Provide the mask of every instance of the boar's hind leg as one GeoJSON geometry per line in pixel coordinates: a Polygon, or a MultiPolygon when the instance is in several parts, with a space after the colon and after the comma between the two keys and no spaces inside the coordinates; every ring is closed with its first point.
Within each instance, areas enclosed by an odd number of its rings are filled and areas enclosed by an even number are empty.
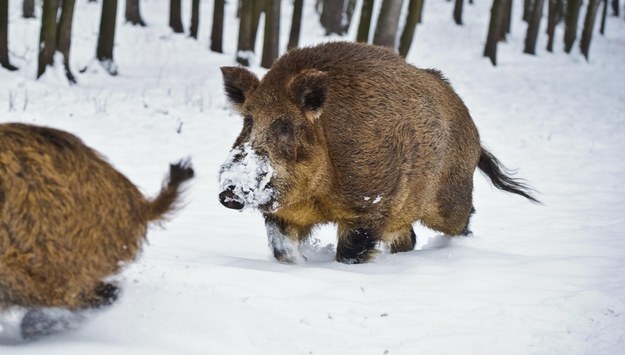
{"type": "Polygon", "coordinates": [[[270,215],[265,215],[265,223],[269,245],[275,258],[282,263],[292,264],[305,260],[299,249],[301,241],[303,241],[309,236],[311,227],[299,227],[280,219],[270,215]]]}
{"type": "Polygon", "coordinates": [[[402,230],[396,232],[390,233],[390,238],[386,239],[391,252],[392,253],[404,252],[413,250],[416,244],[416,235],[411,225],[408,226],[408,227],[402,230]]]}
{"type": "Polygon", "coordinates": [[[458,173],[448,175],[446,179],[447,185],[439,190],[437,195],[436,202],[433,207],[422,220],[425,225],[430,228],[450,236],[466,235],[470,233],[468,228],[471,215],[474,211],[472,203],[472,191],[473,187],[472,176],[465,177],[458,173]]]}
{"type": "Polygon", "coordinates": [[[58,333],[78,327],[85,318],[79,313],[65,309],[59,308],[30,308],[21,320],[20,331],[22,339],[26,341],[31,341],[46,336],[58,333]]]}
{"type": "Polygon", "coordinates": [[[339,262],[350,264],[354,264],[363,263],[369,261],[377,252],[376,246],[379,240],[379,235],[374,229],[366,228],[351,228],[340,224],[338,229],[339,237],[337,248],[336,259],[339,262]]]}
{"type": "Polygon", "coordinates": [[[85,298],[85,303],[84,308],[99,308],[112,305],[117,299],[119,294],[119,290],[118,286],[113,283],[107,282],[99,282],[95,287],[85,298]]]}
{"type": "Polygon", "coordinates": [[[475,208],[473,206],[470,211],[469,217],[467,219],[466,224],[463,230],[460,234],[460,235],[464,236],[468,236],[472,235],[472,232],[470,228],[470,223],[472,215],[476,212],[475,208]]]}

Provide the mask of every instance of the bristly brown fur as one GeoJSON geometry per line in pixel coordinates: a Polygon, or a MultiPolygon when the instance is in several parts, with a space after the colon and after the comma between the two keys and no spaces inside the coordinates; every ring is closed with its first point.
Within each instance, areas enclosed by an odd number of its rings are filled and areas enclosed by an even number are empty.
{"type": "Polygon", "coordinates": [[[181,184],[194,176],[189,162],[172,165],[168,180],[160,194],[153,200],[146,199],[133,184],[78,138],[64,131],[24,124],[9,123],[0,125],[0,310],[11,306],[34,307],[60,307],[73,310],[96,306],[98,302],[109,302],[102,294],[103,284],[113,291],[115,286],[104,283],[104,279],[118,272],[124,263],[132,261],[138,254],[146,234],[148,221],[160,219],[174,208],[179,198],[181,184]]]}
{"type": "Polygon", "coordinates": [[[273,185],[278,194],[277,209],[262,212],[284,227],[285,235],[296,244],[307,237],[312,227],[321,223],[336,222],[339,236],[337,260],[344,262],[365,262],[374,254],[373,247],[378,241],[386,243],[393,252],[410,250],[416,245],[412,224],[418,221],[435,230],[450,235],[466,234],[472,207],[473,173],[479,165],[499,188],[533,199],[519,181],[507,177],[493,157],[484,155],[477,130],[466,106],[440,71],[432,69],[422,70],[408,64],[392,50],[360,43],[332,42],[312,47],[292,50],[276,61],[268,73],[260,80],[243,68],[222,68],[227,95],[241,114],[250,122],[236,141],[235,146],[248,142],[259,152],[266,155],[277,172],[273,185]],[[290,124],[289,132],[296,132],[286,139],[279,138],[271,128],[278,119],[281,127],[290,124]],[[294,151],[300,154],[285,154],[294,151]]]}

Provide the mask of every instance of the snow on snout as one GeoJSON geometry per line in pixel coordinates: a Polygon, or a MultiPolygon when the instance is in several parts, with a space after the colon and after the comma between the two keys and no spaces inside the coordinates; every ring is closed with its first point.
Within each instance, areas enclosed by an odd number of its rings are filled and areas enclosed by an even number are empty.
{"type": "Polygon", "coordinates": [[[241,202],[247,207],[256,207],[268,203],[274,197],[275,191],[269,184],[274,175],[274,170],[267,158],[259,155],[253,149],[250,143],[246,143],[241,147],[236,147],[232,149],[221,168],[220,179],[220,185],[223,191],[229,188],[233,188],[233,193],[239,200],[236,202],[241,202]]]}

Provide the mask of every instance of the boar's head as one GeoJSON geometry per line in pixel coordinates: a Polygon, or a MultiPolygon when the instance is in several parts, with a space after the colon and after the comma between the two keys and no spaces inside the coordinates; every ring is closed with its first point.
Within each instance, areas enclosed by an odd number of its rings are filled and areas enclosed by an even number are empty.
{"type": "Polygon", "coordinates": [[[286,205],[290,205],[307,198],[311,191],[322,184],[323,176],[327,169],[327,156],[319,118],[326,98],[327,74],[317,70],[304,70],[293,75],[276,75],[270,71],[262,81],[249,71],[239,67],[222,67],[225,92],[229,101],[243,118],[243,127],[220,171],[220,182],[222,190],[219,196],[222,204],[228,208],[239,209],[246,207],[257,208],[264,212],[275,212],[286,205]]]}

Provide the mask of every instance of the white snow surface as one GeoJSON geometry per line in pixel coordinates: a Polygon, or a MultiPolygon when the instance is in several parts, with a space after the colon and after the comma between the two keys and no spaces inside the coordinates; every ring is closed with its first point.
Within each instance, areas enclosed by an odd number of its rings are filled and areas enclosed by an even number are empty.
{"type": "Polygon", "coordinates": [[[274,176],[274,170],[268,158],[257,154],[254,150],[249,142],[245,142],[242,147],[234,147],[228,155],[228,157],[221,168],[221,172],[219,177],[221,189],[233,188],[232,192],[236,195],[238,202],[244,202],[245,207],[256,207],[268,203],[274,196],[275,190],[268,185],[274,176]]]}
{"type": "MultiPolygon", "coordinates": [[[[414,251],[394,255],[383,253],[369,265],[346,265],[334,262],[335,230],[331,225],[316,230],[312,242],[302,249],[308,261],[293,265],[278,264],[270,253],[262,217],[257,213],[238,213],[220,206],[218,171],[243,123],[225,101],[219,67],[235,65],[237,25],[234,15],[237,1],[227,1],[223,55],[208,51],[212,5],[202,2],[199,41],[169,31],[167,1],[142,0],[143,17],[150,27],[142,28],[125,24],[120,4],[115,52],[119,74],[112,78],[94,62],[100,5],[77,0],[71,65],[80,85],[69,86],[59,66],[35,81],[39,21],[20,19],[21,1],[10,1],[9,45],[12,63],[21,69],[13,73],[0,69],[0,122],[15,121],[53,126],[74,133],[105,156],[148,195],[156,194],[169,163],[191,154],[197,176],[187,190],[184,208],[162,228],[152,227],[143,254],[118,277],[124,291],[116,304],[92,317],[78,329],[27,344],[0,347],[0,355],[44,355],[297,354],[623,354],[625,340],[625,93],[623,89],[625,46],[625,20],[609,17],[605,37],[595,32],[588,63],[575,48],[570,56],[563,53],[562,26],[558,27],[555,53],[545,52],[544,17],[536,57],[522,54],[526,26],[520,19],[522,2],[514,2],[512,34],[498,48],[498,68],[482,57],[491,3],[478,1],[465,7],[463,27],[452,23],[453,2],[428,2],[407,61],[419,67],[441,69],[470,109],[484,144],[501,160],[540,192],[541,206],[495,189],[479,174],[475,174],[473,237],[450,239],[415,224],[418,244],[414,251]]],[[[315,1],[306,0],[301,46],[328,41],[312,10],[315,1]]],[[[291,13],[290,1],[283,1],[282,44],[285,48],[291,13]]],[[[183,15],[190,16],[190,2],[183,1],[183,15]]],[[[252,70],[261,76],[267,71],[253,66],[252,70]]],[[[355,25],[348,36],[354,39],[355,25]]]]}

